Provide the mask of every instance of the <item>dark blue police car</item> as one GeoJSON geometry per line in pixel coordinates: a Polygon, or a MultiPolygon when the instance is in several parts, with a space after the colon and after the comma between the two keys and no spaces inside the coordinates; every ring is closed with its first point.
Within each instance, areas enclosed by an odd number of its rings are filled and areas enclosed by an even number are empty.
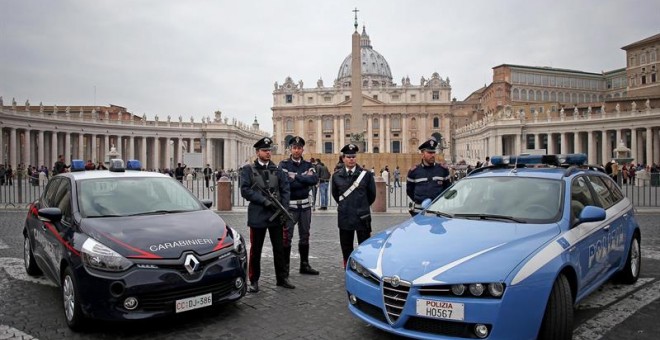
{"type": "Polygon", "coordinates": [[[31,275],[43,274],[60,286],[67,324],[72,330],[82,327],[86,318],[113,320],[133,320],[178,313],[238,300],[246,293],[245,281],[247,268],[245,244],[242,236],[209,208],[213,202],[199,200],[175,180],[168,176],[152,172],[130,171],[141,167],[139,161],[128,161],[125,168],[122,160],[113,160],[109,170],[85,171],[83,161],[72,161],[71,172],[52,177],[41,197],[30,205],[24,228],[24,262],[27,273],[31,275]]]}

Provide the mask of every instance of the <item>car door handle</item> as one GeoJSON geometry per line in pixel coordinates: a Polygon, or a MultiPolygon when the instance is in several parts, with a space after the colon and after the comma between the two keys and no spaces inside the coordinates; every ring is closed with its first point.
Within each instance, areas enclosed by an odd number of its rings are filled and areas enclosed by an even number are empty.
{"type": "Polygon", "coordinates": [[[608,226],[603,227],[603,231],[607,231],[605,232],[609,231],[610,227],[610,225],[606,225],[608,226]]]}

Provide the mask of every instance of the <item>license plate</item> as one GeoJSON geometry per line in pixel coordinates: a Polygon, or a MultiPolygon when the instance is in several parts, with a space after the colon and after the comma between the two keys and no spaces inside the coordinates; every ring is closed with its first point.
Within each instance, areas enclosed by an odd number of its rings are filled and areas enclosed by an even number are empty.
{"type": "Polygon", "coordinates": [[[177,314],[178,313],[205,307],[212,306],[212,292],[207,294],[198,296],[184,299],[176,300],[175,310],[177,314]]]}
{"type": "Polygon", "coordinates": [[[464,303],[459,303],[442,301],[421,299],[417,299],[416,304],[416,311],[417,315],[441,319],[456,320],[464,320],[464,303]]]}

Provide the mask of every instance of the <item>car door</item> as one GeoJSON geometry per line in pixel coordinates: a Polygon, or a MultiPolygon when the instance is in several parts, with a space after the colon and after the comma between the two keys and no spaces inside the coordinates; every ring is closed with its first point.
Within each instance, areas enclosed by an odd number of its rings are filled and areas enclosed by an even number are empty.
{"type": "Polygon", "coordinates": [[[605,271],[609,271],[616,270],[624,259],[623,258],[625,246],[625,230],[624,230],[630,207],[623,200],[623,195],[611,178],[598,175],[589,175],[590,183],[594,191],[596,199],[600,201],[601,206],[606,210],[606,220],[603,222],[610,222],[605,227],[608,235],[607,242],[608,261],[606,264],[605,271]]]}
{"type": "Polygon", "coordinates": [[[582,210],[587,206],[600,206],[595,201],[586,176],[581,175],[574,178],[571,184],[571,215],[573,232],[577,235],[577,242],[576,246],[579,252],[579,266],[578,275],[580,276],[579,285],[579,291],[587,289],[592,286],[603,271],[607,260],[603,258],[603,242],[607,240],[607,232],[602,229],[602,222],[588,222],[575,224],[582,210]]]}
{"type": "Polygon", "coordinates": [[[57,190],[50,201],[50,207],[59,208],[62,213],[62,219],[57,222],[44,222],[44,246],[47,260],[56,281],[59,277],[59,270],[62,257],[67,251],[66,246],[68,241],[65,236],[67,231],[71,225],[71,186],[69,178],[61,178],[57,190]]]}
{"type": "MultiPolygon", "coordinates": [[[[32,221],[31,231],[34,239],[33,246],[33,251],[35,258],[39,263],[39,267],[45,271],[50,277],[55,278],[56,274],[49,256],[52,256],[52,247],[49,239],[50,230],[49,232],[48,223],[37,216],[36,215],[32,221]]],[[[47,186],[42,195],[37,206],[35,207],[37,210],[44,208],[53,207],[53,203],[57,195],[59,187],[62,183],[63,178],[55,177],[49,181],[47,186]]]]}

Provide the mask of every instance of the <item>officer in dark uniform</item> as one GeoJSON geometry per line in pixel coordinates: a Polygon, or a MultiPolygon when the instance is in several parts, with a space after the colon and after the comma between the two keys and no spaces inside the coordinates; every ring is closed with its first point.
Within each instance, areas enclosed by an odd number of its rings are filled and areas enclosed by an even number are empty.
{"type": "Polygon", "coordinates": [[[407,176],[407,183],[406,192],[408,196],[412,201],[409,213],[413,216],[419,213],[422,209],[421,203],[427,198],[434,199],[450,185],[449,176],[449,170],[435,162],[436,148],[438,147],[438,143],[433,137],[423,143],[418,148],[422,154],[422,162],[410,169],[407,176]]]}
{"type": "Polygon", "coordinates": [[[294,228],[297,222],[299,233],[299,239],[298,248],[300,256],[300,274],[306,274],[317,275],[320,273],[309,265],[309,240],[311,223],[312,207],[309,195],[310,189],[315,186],[318,181],[318,176],[312,163],[303,159],[302,156],[304,149],[305,141],[302,137],[296,136],[289,140],[289,145],[291,156],[287,159],[282,160],[278,167],[287,175],[290,188],[290,204],[288,208],[295,221],[288,220],[284,228],[284,251],[285,265],[288,276],[289,270],[290,258],[294,228]]]}
{"type": "Polygon", "coordinates": [[[332,195],[337,204],[339,232],[344,268],[354,246],[354,235],[357,233],[358,245],[371,236],[371,214],[370,207],[376,199],[376,188],[374,176],[371,172],[360,167],[357,163],[356,156],[359,148],[354,144],[349,144],[340,149],[343,156],[343,166],[335,171],[331,180],[332,195]]]}
{"type": "Polygon", "coordinates": [[[253,164],[243,166],[241,170],[241,191],[242,197],[249,201],[247,222],[250,232],[249,268],[248,275],[249,282],[248,291],[254,293],[259,291],[258,282],[260,275],[260,264],[262,249],[267,231],[270,237],[273,253],[277,286],[292,289],[296,287],[289,282],[286,271],[283,247],[283,227],[284,223],[280,217],[275,215],[277,211],[274,204],[262,189],[273,194],[285,208],[289,205],[289,183],[286,175],[270,160],[271,154],[272,139],[265,137],[253,144],[256,150],[257,158],[253,164]]]}

